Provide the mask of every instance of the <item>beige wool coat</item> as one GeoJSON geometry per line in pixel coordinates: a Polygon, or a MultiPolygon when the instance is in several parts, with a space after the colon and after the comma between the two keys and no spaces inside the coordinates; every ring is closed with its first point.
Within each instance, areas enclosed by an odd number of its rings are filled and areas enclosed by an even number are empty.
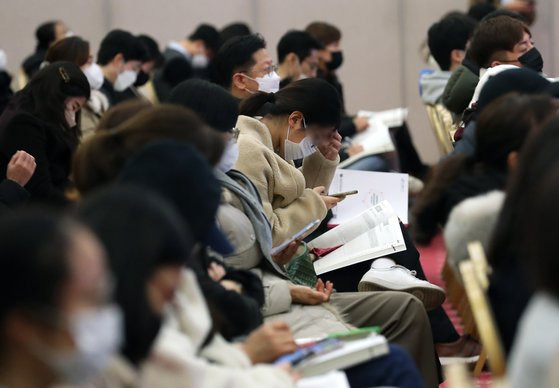
{"type": "Polygon", "coordinates": [[[297,232],[314,219],[323,220],[326,215],[327,209],[319,195],[311,189],[318,186],[324,186],[327,190],[333,178],[339,159],[332,161],[328,160],[318,151],[304,159],[302,169],[297,169],[292,162],[288,162],[274,152],[271,135],[267,126],[257,119],[240,115],[236,125],[240,130],[240,135],[238,140],[239,156],[235,168],[247,175],[256,187],[261,197],[263,208],[272,226],[273,244],[277,245],[297,232]]]}

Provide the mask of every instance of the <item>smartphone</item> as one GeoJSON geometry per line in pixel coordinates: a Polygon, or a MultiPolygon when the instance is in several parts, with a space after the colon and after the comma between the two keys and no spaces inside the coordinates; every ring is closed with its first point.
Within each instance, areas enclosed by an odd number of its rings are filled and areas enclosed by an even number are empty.
{"type": "Polygon", "coordinates": [[[273,256],[279,253],[288,247],[292,242],[305,236],[307,233],[320,224],[320,220],[316,219],[311,222],[305,226],[291,237],[285,240],[279,245],[273,248],[270,253],[273,256]]]}
{"type": "Polygon", "coordinates": [[[337,197],[337,198],[341,197],[345,197],[346,196],[358,194],[358,190],[353,190],[351,191],[343,192],[332,194],[328,194],[328,196],[333,197],[337,197]]]}

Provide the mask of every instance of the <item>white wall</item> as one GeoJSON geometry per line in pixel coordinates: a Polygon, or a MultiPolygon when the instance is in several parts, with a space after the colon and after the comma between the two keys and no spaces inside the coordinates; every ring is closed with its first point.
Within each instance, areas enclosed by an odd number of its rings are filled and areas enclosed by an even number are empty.
{"type": "MultiPolygon", "coordinates": [[[[266,38],[271,52],[275,58],[275,46],[282,34],[290,28],[304,28],[310,21],[323,20],[333,23],[343,31],[344,64],[339,73],[344,85],[347,108],[350,113],[359,109],[376,110],[387,109],[404,105],[410,107],[410,123],[412,134],[422,156],[428,163],[438,160],[438,151],[422,105],[418,96],[417,75],[423,66],[418,49],[425,37],[428,26],[450,10],[466,10],[468,0],[202,0],[0,0],[0,45],[9,55],[9,69],[15,71],[21,62],[34,48],[33,31],[38,24],[49,19],[60,19],[65,21],[75,33],[89,40],[95,51],[103,36],[109,29],[117,27],[127,29],[134,33],[147,33],[157,39],[162,46],[171,39],[177,39],[189,34],[199,22],[208,22],[220,27],[232,21],[244,21],[266,38]]],[[[554,49],[559,28],[559,6],[552,0],[538,0],[539,18],[533,29],[534,38],[546,61],[544,70],[551,75],[559,75],[559,51],[554,49]]]]}

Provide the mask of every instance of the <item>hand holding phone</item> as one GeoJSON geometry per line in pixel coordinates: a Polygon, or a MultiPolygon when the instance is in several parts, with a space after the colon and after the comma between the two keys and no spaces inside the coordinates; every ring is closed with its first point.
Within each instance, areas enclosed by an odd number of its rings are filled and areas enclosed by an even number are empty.
{"type": "Polygon", "coordinates": [[[328,196],[333,197],[339,198],[344,197],[351,195],[353,195],[358,194],[358,190],[353,190],[349,191],[332,194],[328,194],[328,196]]]}
{"type": "Polygon", "coordinates": [[[311,222],[305,226],[291,237],[285,240],[279,245],[273,248],[270,253],[272,256],[276,255],[288,247],[293,241],[301,239],[310,231],[320,224],[320,220],[316,219],[311,222]]]}

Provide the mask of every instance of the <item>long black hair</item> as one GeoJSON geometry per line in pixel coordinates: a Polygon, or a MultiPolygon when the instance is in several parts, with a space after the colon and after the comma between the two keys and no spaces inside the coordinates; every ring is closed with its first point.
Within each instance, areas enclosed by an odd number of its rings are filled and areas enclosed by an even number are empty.
{"type": "MultiPolygon", "coordinates": [[[[16,311],[36,317],[36,314],[46,313],[51,317],[52,313],[58,311],[60,300],[60,295],[70,273],[68,260],[68,254],[71,243],[71,222],[63,217],[37,208],[29,208],[4,216],[0,221],[0,258],[2,270],[0,272],[0,329],[4,328],[4,321],[9,314],[16,311]]],[[[3,349],[2,343],[4,333],[0,333],[0,349],[3,349]]]]}
{"type": "Polygon", "coordinates": [[[120,352],[131,362],[137,364],[147,357],[162,324],[162,317],[151,309],[147,294],[147,283],[158,268],[167,265],[185,266],[190,258],[193,246],[193,241],[188,227],[175,215],[175,211],[165,200],[148,190],[135,187],[122,186],[101,191],[87,198],[78,208],[77,217],[94,231],[106,248],[112,273],[116,280],[115,299],[122,310],[124,315],[125,341],[120,352]]]}
{"type": "Polygon", "coordinates": [[[299,111],[304,115],[306,125],[316,125],[320,127],[333,127],[338,128],[341,120],[341,102],[340,97],[336,89],[327,82],[317,78],[310,78],[290,83],[288,86],[275,93],[268,93],[260,92],[253,95],[241,103],[240,110],[240,114],[248,116],[269,115],[273,117],[288,115],[295,111],[299,111]]]}
{"type": "Polygon", "coordinates": [[[65,102],[68,97],[85,97],[87,100],[90,96],[90,84],[78,65],[68,62],[55,62],[45,67],[38,72],[22,90],[15,94],[8,108],[13,109],[23,110],[56,127],[62,126],[69,134],[77,140],[80,134],[79,124],[71,129],[65,119],[65,102]]]}

